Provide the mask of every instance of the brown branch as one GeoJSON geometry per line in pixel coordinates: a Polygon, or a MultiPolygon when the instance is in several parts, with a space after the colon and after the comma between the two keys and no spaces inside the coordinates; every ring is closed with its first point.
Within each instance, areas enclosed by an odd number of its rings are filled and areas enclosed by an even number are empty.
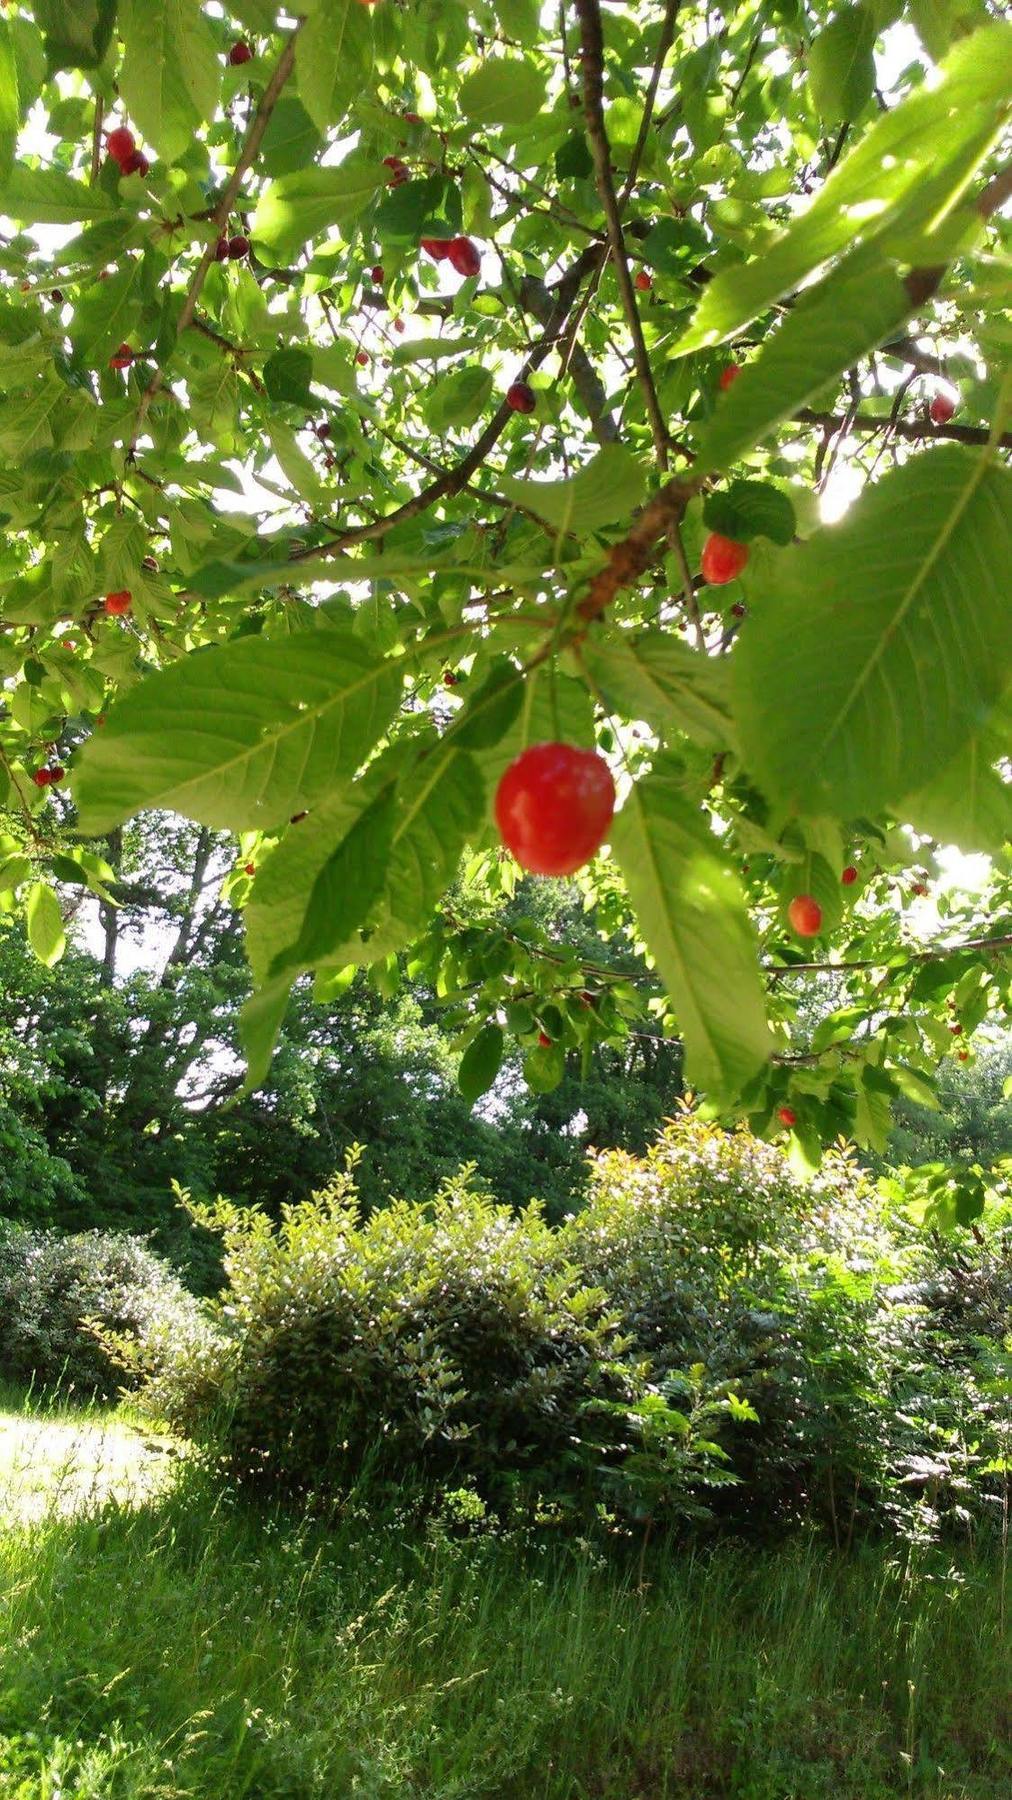
{"type": "MultiPolygon", "coordinates": [[[[476,443],[459,462],[398,508],[380,518],[353,528],[330,541],[295,553],[291,559],[295,563],[332,555],[358,543],[381,538],[397,526],[428,510],[439,501],[459,493],[482,465],[514,416],[505,399],[476,443]]],[[[584,277],[596,263],[598,252],[596,245],[583,252],[550,291],[556,296],[553,312],[542,337],[529,353],[522,371],[522,378],[544,362],[556,345],[584,277]]]]}
{"type": "Polygon", "coordinates": [[[996,949],[1012,947],[1012,934],[974,938],[953,944],[942,945],[920,952],[911,952],[902,963],[890,963],[890,955],[886,953],[877,958],[835,962],[800,962],[788,965],[766,963],[762,966],[775,980],[798,973],[824,972],[831,973],[882,968],[888,964],[893,969],[934,961],[964,951],[996,949]]]}
{"type": "MultiPolygon", "coordinates": [[[[929,441],[933,439],[949,439],[966,444],[985,445],[991,440],[987,428],[953,424],[937,425],[908,420],[897,420],[891,427],[893,436],[910,441],[929,441]]],[[[884,430],[891,425],[888,416],[857,415],[850,417],[844,415],[820,412],[805,408],[793,415],[794,422],[820,427],[830,432],[842,431],[845,426],[848,432],[867,434],[884,430]]],[[[1006,433],[997,441],[1002,448],[1012,448],[1012,433],[1006,433]]]]}
{"type": "Polygon", "coordinates": [[[603,107],[604,45],[598,0],[575,0],[579,19],[583,60],[584,110],[599,192],[607,225],[613,265],[632,341],[635,367],[642,388],[659,468],[666,471],[668,464],[667,428],[659,404],[630,272],[614,178],[603,107]]]}
{"type": "MultiPolygon", "coordinates": [[[[246,173],[255,162],[277,101],[293,70],[296,40],[301,27],[301,19],[290,33],[275,69],[257,107],[234,169],[211,215],[213,229],[187,290],[177,323],[177,339],[193,324],[196,307],[207,276],[216,259],[217,242],[232,210],[246,173]]],[[[133,457],[150,406],[164,383],[164,367],[157,369],[141,397],[129,454],[133,457]]]]}
{"type": "Polygon", "coordinates": [[[633,584],[650,564],[656,543],[681,522],[688,504],[698,490],[703,478],[693,480],[677,479],[667,482],[647,504],[625,537],[611,547],[607,564],[592,580],[587,593],[576,609],[578,618],[589,622],[599,617],[612,602],[619,588],[633,584]]]}

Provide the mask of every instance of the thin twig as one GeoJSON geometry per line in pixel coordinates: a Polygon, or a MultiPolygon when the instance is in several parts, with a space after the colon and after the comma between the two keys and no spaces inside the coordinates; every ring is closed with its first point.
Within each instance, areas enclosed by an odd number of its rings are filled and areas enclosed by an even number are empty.
{"type": "Polygon", "coordinates": [[[612,258],[624,311],[631,335],[636,369],[642,389],[659,467],[666,472],[668,465],[667,430],[658,399],[630,273],[603,110],[604,45],[598,0],[575,0],[580,24],[583,59],[584,110],[599,192],[607,225],[612,258]]]}
{"type": "MultiPolygon", "coordinates": [[[[989,431],[985,428],[955,424],[935,425],[909,420],[897,420],[892,427],[893,436],[914,441],[937,439],[949,439],[967,444],[984,445],[989,442],[989,431]]],[[[802,409],[793,416],[794,422],[819,427],[833,433],[846,426],[849,432],[862,434],[875,433],[889,426],[889,418],[859,415],[849,418],[845,415],[819,412],[809,409],[802,409]]],[[[1012,434],[1006,433],[998,440],[1001,447],[1012,448],[1012,434]]]]}
{"type": "Polygon", "coordinates": [[[99,178],[101,166],[102,135],[104,122],[104,100],[102,94],[96,95],[91,151],[90,181],[92,185],[96,184],[99,178]]]}
{"type": "Polygon", "coordinates": [[[706,651],[706,640],[697,599],[695,593],[692,575],[681,535],[679,522],[673,520],[668,529],[668,540],[678,563],[682,581],[683,598],[686,612],[693,625],[698,649],[706,651]]]}
{"type": "MultiPolygon", "coordinates": [[[[234,169],[211,216],[213,229],[198,265],[190,281],[177,323],[177,337],[181,336],[193,322],[198,300],[207,276],[216,259],[217,242],[232,210],[245,175],[256,159],[277,101],[293,70],[296,42],[301,26],[301,20],[290,33],[278,62],[258,105],[234,169]]],[[[133,457],[150,406],[164,383],[165,368],[158,368],[141,396],[129,454],[133,457]]]]}
{"type": "Polygon", "coordinates": [[[637,138],[632,154],[624,185],[618,203],[619,215],[623,213],[635,182],[643,152],[650,132],[659,84],[663,66],[673,42],[680,0],[667,0],[660,38],[653,66],[637,138]]]}

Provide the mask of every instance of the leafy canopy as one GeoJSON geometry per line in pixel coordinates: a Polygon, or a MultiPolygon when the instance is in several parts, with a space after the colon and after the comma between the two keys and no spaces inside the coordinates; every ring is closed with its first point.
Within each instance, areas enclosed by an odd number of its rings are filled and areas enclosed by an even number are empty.
{"type": "Polygon", "coordinates": [[[239,837],[229,899],[244,912],[255,990],[243,1022],[251,1082],[264,1079],[293,981],[311,971],[324,1004],[366,966],[383,992],[402,960],[443,1000],[468,1101],[488,1090],[513,1042],[537,1091],[650,1014],[685,1041],[688,1075],[712,1105],[769,1133],[786,1104],[798,1162],[839,1132],[881,1149],[893,1096],[930,1097],[934,1069],[1009,999],[1008,732],[1012,639],[1007,627],[1009,338],[1001,213],[1012,182],[996,160],[1012,91],[1012,29],[985,9],[758,0],[721,19],[697,5],[499,0],[306,0],[297,19],[268,0],[67,0],[0,19],[0,208],[12,224],[0,247],[0,905],[51,965],[82,890],[109,897],[103,838],[143,808],[168,809],[239,837]],[[613,846],[576,878],[603,931],[652,959],[648,983],[495,924],[520,874],[498,843],[491,806],[502,771],[528,745],[555,738],[600,749],[620,786],[613,846]],[[974,895],[931,888],[938,842],[991,854],[991,876],[974,895]],[[715,587],[697,572],[709,531],[748,547],[740,577],[715,587]],[[786,909],[802,893],[818,902],[821,930],[809,945],[792,935],[786,909]],[[821,522],[818,502],[852,501],[840,522],[821,522]],[[466,929],[445,900],[466,893],[466,929]],[[811,983],[825,1001],[813,1036],[811,983]]]}

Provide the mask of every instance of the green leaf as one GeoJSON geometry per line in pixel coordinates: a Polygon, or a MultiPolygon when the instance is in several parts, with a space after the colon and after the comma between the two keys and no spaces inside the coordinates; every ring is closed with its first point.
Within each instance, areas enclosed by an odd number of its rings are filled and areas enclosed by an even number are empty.
{"type": "Polygon", "coordinates": [[[643,502],[646,492],[646,476],[640,463],[623,446],[608,444],[575,475],[565,480],[545,482],[503,476],[498,484],[506,496],[563,532],[572,532],[579,536],[628,517],[643,502]]]}
{"type": "Polygon", "coordinates": [[[1002,23],[983,28],[952,49],[937,87],[919,89],[874,122],[854,150],[837,165],[806,210],[752,262],[725,268],[709,283],[691,324],[674,349],[680,355],[727,340],[832,257],[858,242],[880,237],[910,213],[926,227],[939,222],[956,203],[1002,129],[1012,90],[1012,26],[1002,23]]]}
{"type": "Polygon", "coordinates": [[[314,368],[312,355],[309,351],[292,346],[276,352],[264,365],[263,378],[268,395],[272,400],[291,403],[309,408],[314,404],[311,390],[314,368]]]}
{"type": "Polygon", "coordinates": [[[1012,839],[1012,783],[1004,779],[994,766],[1007,752],[1009,736],[1007,728],[969,740],[924,786],[898,803],[897,812],[905,822],[947,844],[955,844],[965,852],[999,853],[1012,839]]]}
{"type": "Polygon", "coordinates": [[[465,1100],[471,1105],[492,1087],[501,1067],[504,1049],[504,1033],[497,1023],[486,1023],[465,1050],[458,1069],[458,1089],[465,1100]]]}
{"type": "Polygon", "coordinates": [[[467,705],[452,728],[454,741],[460,749],[487,749],[501,742],[520,713],[523,697],[524,678],[521,671],[507,657],[497,657],[476,693],[468,699],[467,705]]]}
{"type": "Polygon", "coordinates": [[[748,541],[761,534],[780,546],[790,543],[796,531],[796,519],[792,503],[783,491],[769,483],[745,480],[739,480],[708,495],[703,503],[703,518],[707,528],[740,541],[748,541]]]}
{"type": "Polygon", "coordinates": [[[565,1053],[561,1044],[553,1043],[549,1045],[535,1045],[524,1056],[523,1071],[526,1083],[533,1092],[542,1094],[551,1092],[559,1086],[565,1073],[565,1053]]]}
{"type": "Polygon", "coordinates": [[[303,168],[313,162],[321,145],[321,135],[303,104],[296,96],[283,94],[279,99],[270,118],[264,137],[260,159],[261,166],[268,176],[281,176],[303,168]]]}
{"type": "Polygon", "coordinates": [[[1009,564],[1008,524],[1012,477],[984,456],[946,445],[897,467],[868,489],[842,523],[819,531],[808,541],[781,553],[762,606],[754,612],[733,656],[736,709],[746,763],[771,797],[804,813],[872,814],[908,790],[912,770],[928,782],[987,718],[1001,696],[1012,666],[1004,576],[1009,564]]]}
{"type": "Polygon", "coordinates": [[[116,0],[35,0],[34,11],[36,22],[44,33],[48,68],[50,74],[60,70],[96,68],[103,60],[109,45],[116,13],[116,0]]]}
{"type": "Polygon", "coordinates": [[[745,364],[731,389],[721,396],[715,412],[701,433],[699,457],[705,467],[717,470],[734,463],[744,452],[821,391],[832,378],[837,377],[895,331],[912,309],[912,300],[895,267],[874,246],[846,259],[814,289],[802,294],[774,333],[765,340],[759,355],[745,364]]]}
{"type": "Polygon", "coordinates": [[[539,69],[526,58],[490,57],[481,68],[470,75],[460,84],[457,97],[461,112],[477,124],[530,125],[545,103],[546,79],[539,69]]]}
{"type": "Polygon", "coordinates": [[[667,632],[656,631],[637,634],[614,629],[594,629],[582,647],[581,657],[607,706],[628,719],[642,720],[665,737],[672,730],[682,731],[695,741],[712,748],[728,748],[735,740],[730,707],[730,685],[728,661],[696,652],[667,632]]]}
{"type": "Polygon", "coordinates": [[[374,162],[351,158],[337,167],[314,166],[286,174],[269,183],[258,201],[251,228],[254,242],[282,262],[292,259],[306,242],[322,235],[333,227],[349,224],[383,185],[386,171],[374,162]]]}
{"type": "Polygon", "coordinates": [[[321,133],[342,122],[352,102],[367,86],[371,77],[372,54],[371,24],[366,9],[355,0],[321,0],[305,21],[296,44],[296,66],[299,94],[312,121],[321,133]]]}
{"type": "Polygon", "coordinates": [[[345,955],[335,955],[334,962],[373,961],[403,947],[429,918],[434,907],[456,875],[462,853],[482,822],[485,799],[484,785],[475,759],[448,740],[434,741],[399,781],[391,856],[386,871],[386,893],[374,917],[375,929],[368,940],[345,955]]]}
{"type": "Polygon", "coordinates": [[[395,662],[377,661],[350,632],[331,630],[301,633],[286,640],[248,638],[192,654],[138,684],[110,712],[105,728],[90,739],[78,760],[75,787],[82,832],[97,836],[145,806],[171,808],[208,825],[235,830],[271,829],[323,797],[339,778],[352,774],[387,727],[400,699],[403,675],[395,662]]]}
{"type": "Polygon", "coordinates": [[[426,403],[426,416],[433,431],[440,434],[451,429],[461,429],[475,423],[487,406],[492,390],[492,373],[475,364],[455,372],[438,381],[432,389],[426,403]]]}
{"type": "Polygon", "coordinates": [[[56,167],[30,169],[24,162],[17,162],[3,193],[4,211],[22,224],[70,224],[109,216],[114,211],[114,201],[102,187],[75,180],[56,167]]]}
{"type": "Polygon", "coordinates": [[[103,366],[118,345],[131,339],[140,312],[141,263],[130,259],[104,281],[94,283],[81,294],[76,309],[72,328],[75,347],[79,355],[93,366],[103,366]]]}
{"type": "Polygon", "coordinates": [[[394,790],[388,786],[361,812],[319,872],[310,893],[299,936],[293,946],[275,959],[270,968],[272,978],[294,968],[310,968],[332,956],[340,945],[365,923],[372,908],[383,892],[394,822],[394,790]]]}
{"type": "Polygon", "coordinates": [[[0,22],[0,186],[6,184],[11,174],[20,119],[17,63],[9,24],[5,19],[0,22]]]}
{"type": "Polygon", "coordinates": [[[47,967],[52,968],[63,956],[66,946],[66,940],[62,915],[58,899],[52,888],[46,882],[38,881],[31,886],[27,895],[26,910],[29,943],[37,959],[47,967]]]}
{"type": "Polygon", "coordinates": [[[876,33],[875,20],[864,5],[852,5],[845,8],[815,35],[808,52],[808,73],[813,102],[823,119],[832,122],[854,119],[871,99],[875,82],[874,48],[876,33]]]}
{"type": "Polygon", "coordinates": [[[119,26],[125,50],[118,78],[120,91],[127,111],[144,136],[167,162],[175,162],[191,148],[194,135],[205,122],[213,119],[218,104],[222,70],[215,38],[198,0],[121,0],[119,26]]]}
{"type": "Polygon", "coordinates": [[[766,1065],[771,1050],[754,934],[738,878],[702,815],[686,800],[678,777],[661,757],[650,775],[635,782],[611,829],[612,850],[622,870],[639,925],[672,1002],[686,1048],[688,1080],[715,1101],[733,1101],[766,1065]]]}

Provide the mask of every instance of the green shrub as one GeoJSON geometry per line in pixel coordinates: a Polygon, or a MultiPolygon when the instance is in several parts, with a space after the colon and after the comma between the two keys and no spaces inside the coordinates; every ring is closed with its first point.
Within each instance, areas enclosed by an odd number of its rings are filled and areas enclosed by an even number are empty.
{"type": "Polygon", "coordinates": [[[138,1239],[101,1231],[67,1235],[29,1231],[0,1222],[0,1374],[13,1380],[110,1398],[130,1379],[111,1347],[113,1338],[144,1345],[151,1367],[166,1353],[182,1359],[207,1332],[199,1308],[165,1264],[138,1239]],[[91,1326],[92,1319],[110,1337],[101,1342],[91,1326]]]}

